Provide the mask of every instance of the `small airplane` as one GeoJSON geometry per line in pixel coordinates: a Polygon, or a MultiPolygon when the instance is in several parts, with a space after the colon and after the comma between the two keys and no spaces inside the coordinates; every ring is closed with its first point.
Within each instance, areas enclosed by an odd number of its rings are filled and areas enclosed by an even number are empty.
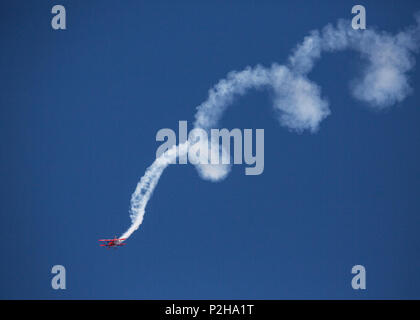
{"type": "Polygon", "coordinates": [[[125,245],[126,244],[122,242],[127,239],[125,238],[121,238],[119,239],[114,236],[114,239],[100,239],[99,241],[107,242],[104,244],[100,244],[100,246],[108,247],[106,248],[109,249],[112,247],[116,247],[125,245]]]}

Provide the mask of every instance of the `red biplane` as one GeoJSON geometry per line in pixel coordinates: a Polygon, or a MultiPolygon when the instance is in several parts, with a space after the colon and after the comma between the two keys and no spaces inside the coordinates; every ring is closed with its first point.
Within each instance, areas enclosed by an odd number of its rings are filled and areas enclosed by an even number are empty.
{"type": "Polygon", "coordinates": [[[100,246],[108,247],[106,248],[108,249],[112,247],[116,247],[125,245],[126,244],[122,242],[127,239],[125,238],[121,238],[119,239],[114,236],[114,239],[100,239],[99,241],[107,242],[104,244],[100,244],[100,246]]]}

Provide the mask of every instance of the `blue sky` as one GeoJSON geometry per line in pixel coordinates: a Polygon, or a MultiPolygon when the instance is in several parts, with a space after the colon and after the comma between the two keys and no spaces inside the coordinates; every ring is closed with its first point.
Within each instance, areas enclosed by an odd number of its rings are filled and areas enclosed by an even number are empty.
{"type": "MultiPolygon", "coordinates": [[[[419,117],[420,73],[417,67],[409,73],[413,93],[402,102],[385,111],[375,112],[351,96],[348,83],[359,74],[362,61],[353,51],[324,55],[309,75],[322,89],[322,95],[328,99],[332,114],[321,123],[319,132],[296,134],[280,126],[273,116],[270,95],[263,91],[253,91],[237,100],[224,116],[220,126],[227,128],[263,128],[265,132],[265,169],[261,176],[244,176],[244,167],[235,166],[228,178],[216,184],[200,179],[193,165],[173,165],[165,171],[147,208],[144,223],[120,250],[105,250],[98,245],[97,239],[121,234],[130,224],[128,211],[130,196],[143,172],[153,162],[158,144],[154,139],[160,128],[177,128],[179,120],[188,120],[192,127],[196,106],[206,99],[208,89],[229,72],[258,64],[284,63],[291,51],[311,31],[342,18],[351,18],[352,1],[196,1],[162,2],[101,0],[97,1],[12,1],[1,3],[0,104],[1,235],[0,298],[52,299],[327,299],[420,298],[420,240],[418,233],[420,222],[419,117]],[[63,4],[67,11],[67,31],[54,31],[50,26],[52,4],[63,4]],[[351,288],[351,267],[357,264],[365,265],[367,272],[367,291],[356,291],[351,288]],[[59,292],[51,288],[51,266],[63,264],[67,271],[67,289],[59,292]]],[[[414,23],[413,13],[420,10],[418,1],[362,1],[367,11],[367,24],[393,33],[414,23]]]]}

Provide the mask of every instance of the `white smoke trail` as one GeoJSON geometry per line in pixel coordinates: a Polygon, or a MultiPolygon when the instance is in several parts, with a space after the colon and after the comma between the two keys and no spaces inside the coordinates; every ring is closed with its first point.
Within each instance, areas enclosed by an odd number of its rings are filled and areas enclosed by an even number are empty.
{"type": "Polygon", "coordinates": [[[143,220],[146,206],[156,186],[161,175],[167,166],[177,158],[178,154],[181,155],[186,153],[188,149],[188,141],[178,146],[174,146],[166,151],[163,155],[159,157],[147,168],[145,173],[139,182],[131,198],[131,203],[130,216],[133,224],[119,238],[129,238],[133,232],[138,229],[143,220]]]}
{"type": "MultiPolygon", "coordinates": [[[[416,25],[394,35],[372,29],[362,30],[353,30],[349,21],[340,20],[336,26],[328,25],[321,30],[312,31],[295,49],[286,66],[273,64],[269,69],[258,65],[253,68],[248,67],[241,71],[230,72],[225,79],[220,80],[209,92],[207,100],[197,107],[194,127],[207,130],[216,127],[224,112],[236,97],[245,94],[249,89],[269,88],[274,94],[273,106],[277,114],[280,124],[298,132],[305,130],[316,133],[322,120],[330,114],[328,102],[321,97],[321,90],[316,84],[308,79],[307,74],[311,71],[322,52],[331,52],[350,49],[360,53],[366,64],[361,79],[353,80],[352,95],[357,99],[363,101],[373,108],[385,108],[403,100],[411,91],[407,74],[415,65],[413,54],[418,51],[420,34],[420,15],[416,14],[416,25]]],[[[146,206],[159,179],[164,170],[177,156],[178,152],[184,154],[188,151],[188,142],[178,146],[174,146],[153,162],[139,182],[132,196],[130,209],[132,224],[120,238],[128,238],[142,223],[146,206]]],[[[203,179],[215,181],[225,178],[231,169],[228,165],[195,165],[203,179]]]]}

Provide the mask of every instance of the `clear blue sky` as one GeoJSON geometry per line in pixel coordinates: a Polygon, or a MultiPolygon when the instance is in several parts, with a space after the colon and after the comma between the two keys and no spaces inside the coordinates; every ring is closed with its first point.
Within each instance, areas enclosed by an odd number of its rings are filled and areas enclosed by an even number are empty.
{"type": "MultiPolygon", "coordinates": [[[[253,92],[238,100],[226,114],[221,124],[225,128],[265,128],[265,170],[261,176],[244,176],[244,167],[235,166],[227,179],[217,184],[201,180],[193,166],[171,166],[163,175],[148,206],[143,225],[120,250],[106,250],[98,246],[98,239],[121,234],[130,224],[128,211],[130,197],[138,180],[153,160],[159,143],[155,141],[156,131],[165,127],[177,129],[179,119],[192,123],[195,109],[207,96],[207,90],[230,71],[258,64],[284,63],[291,50],[309,31],[341,18],[350,18],[353,1],[179,1],[175,4],[170,1],[60,1],[5,1],[1,2],[0,101],[1,238],[0,298],[71,299],[165,299],[236,298],[240,299],[329,298],[361,299],[380,298],[420,298],[420,195],[420,132],[419,125],[420,71],[417,67],[410,75],[413,92],[405,101],[385,112],[373,112],[350,96],[349,81],[358,74],[361,61],[355,53],[345,52],[325,55],[309,76],[322,87],[323,96],[328,97],[332,113],[322,124],[318,133],[295,134],[280,126],[274,118],[269,95],[265,92],[253,92]],[[67,10],[67,31],[54,31],[50,26],[52,4],[63,4],[67,10]],[[57,292],[50,287],[51,267],[58,263],[67,268],[67,290],[57,292]],[[367,291],[354,291],[351,287],[351,266],[363,264],[367,270],[367,291]]],[[[420,9],[418,1],[361,1],[367,8],[367,24],[393,33],[414,22],[413,13],[420,9]]]]}

